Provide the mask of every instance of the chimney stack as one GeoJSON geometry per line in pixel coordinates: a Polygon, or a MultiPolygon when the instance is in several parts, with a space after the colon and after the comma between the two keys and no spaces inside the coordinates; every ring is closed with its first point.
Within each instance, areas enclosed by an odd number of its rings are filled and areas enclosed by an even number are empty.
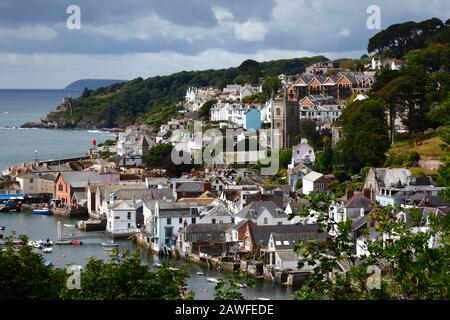
{"type": "Polygon", "coordinates": [[[364,188],[363,192],[364,196],[370,199],[371,199],[371,194],[370,189],[366,188],[364,188]]]}
{"type": "Polygon", "coordinates": [[[352,198],[354,194],[354,190],[350,188],[346,190],[346,196],[347,200],[351,199],[352,198]]]}

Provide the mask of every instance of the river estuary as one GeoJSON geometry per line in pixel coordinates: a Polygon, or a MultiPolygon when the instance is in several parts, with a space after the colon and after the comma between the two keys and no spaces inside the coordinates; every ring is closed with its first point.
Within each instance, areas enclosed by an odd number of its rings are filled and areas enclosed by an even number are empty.
{"type": "MultiPolygon", "coordinates": [[[[5,226],[6,230],[0,232],[7,236],[15,231],[16,235],[25,234],[32,240],[45,240],[49,238],[55,241],[57,232],[57,223],[59,220],[63,224],[76,224],[77,220],[63,217],[34,215],[29,213],[0,213],[0,226],[5,226]]],[[[52,262],[55,266],[64,267],[71,264],[84,265],[89,257],[94,257],[106,260],[109,258],[110,252],[104,250],[101,244],[105,239],[95,239],[83,240],[82,246],[54,246],[52,253],[43,254],[45,259],[52,262]]],[[[189,274],[187,281],[187,287],[189,291],[195,292],[195,300],[206,300],[213,299],[214,289],[215,284],[206,281],[207,277],[223,278],[223,273],[215,270],[210,270],[192,263],[188,264],[183,261],[179,260],[177,265],[186,267],[189,274]],[[197,275],[197,272],[203,272],[205,275],[197,275]]],[[[268,298],[276,300],[284,300],[288,299],[293,295],[293,291],[285,286],[275,285],[268,281],[257,281],[255,287],[242,289],[247,299],[262,298],[268,298]]],[[[127,250],[132,251],[136,249],[137,245],[130,240],[116,240],[115,242],[119,244],[119,251],[123,252],[127,250]]],[[[159,262],[160,258],[146,251],[142,251],[142,260],[144,264],[152,265],[155,262],[159,262]]]]}

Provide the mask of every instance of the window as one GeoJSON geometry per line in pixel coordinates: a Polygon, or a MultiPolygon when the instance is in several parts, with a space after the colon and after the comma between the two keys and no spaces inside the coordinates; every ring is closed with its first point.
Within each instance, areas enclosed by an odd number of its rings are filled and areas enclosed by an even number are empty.
{"type": "Polygon", "coordinates": [[[64,186],[61,184],[59,184],[58,187],[58,191],[63,192],[64,190],[64,186]]]}
{"type": "Polygon", "coordinates": [[[32,178],[30,178],[30,183],[33,183],[34,181],[34,179],[32,178]]]}
{"type": "Polygon", "coordinates": [[[289,245],[289,241],[285,241],[287,240],[283,241],[283,244],[287,246],[289,245]]]}
{"type": "Polygon", "coordinates": [[[196,222],[196,218],[192,218],[192,224],[195,224],[196,222]]]}
{"type": "Polygon", "coordinates": [[[127,220],[131,220],[131,212],[127,212],[127,220]]]}
{"type": "Polygon", "coordinates": [[[212,224],[215,224],[216,223],[216,219],[212,219],[212,224]]]}
{"type": "Polygon", "coordinates": [[[280,221],[277,222],[278,225],[282,225],[282,222],[280,221]]]}
{"type": "Polygon", "coordinates": [[[268,218],[266,217],[265,216],[263,224],[268,224],[268,218]]]}
{"type": "Polygon", "coordinates": [[[131,227],[131,223],[128,223],[128,229],[132,228],[131,227]]]}
{"type": "Polygon", "coordinates": [[[183,222],[183,218],[180,217],[179,220],[179,224],[182,224],[183,222]]]}
{"type": "Polygon", "coordinates": [[[276,110],[276,115],[279,116],[281,115],[281,110],[282,109],[278,108],[276,110]]]}
{"type": "Polygon", "coordinates": [[[167,218],[167,225],[171,225],[171,218],[167,218]]]}

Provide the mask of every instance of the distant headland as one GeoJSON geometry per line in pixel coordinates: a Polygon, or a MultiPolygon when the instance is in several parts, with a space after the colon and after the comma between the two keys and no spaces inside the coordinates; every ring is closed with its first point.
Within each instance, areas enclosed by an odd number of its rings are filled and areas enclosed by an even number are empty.
{"type": "Polygon", "coordinates": [[[66,90],[83,90],[87,88],[91,90],[95,90],[101,87],[107,87],[117,83],[121,83],[129,81],[128,80],[106,79],[81,79],[71,83],[64,88],[66,90]]]}

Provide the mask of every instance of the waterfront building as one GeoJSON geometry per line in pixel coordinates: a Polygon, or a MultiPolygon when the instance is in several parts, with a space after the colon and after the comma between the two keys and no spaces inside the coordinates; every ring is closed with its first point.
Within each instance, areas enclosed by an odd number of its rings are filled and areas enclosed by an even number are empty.
{"type": "Polygon", "coordinates": [[[177,235],[180,229],[189,225],[190,224],[196,224],[200,218],[199,211],[196,203],[173,202],[155,201],[145,201],[143,210],[144,218],[144,238],[146,242],[154,252],[173,252],[176,246],[177,235]]]}
{"type": "Polygon", "coordinates": [[[116,200],[113,193],[111,196],[110,204],[108,208],[106,231],[114,236],[127,236],[138,231],[137,228],[143,225],[143,200],[116,200]]]}
{"type": "Polygon", "coordinates": [[[64,207],[68,208],[77,207],[78,203],[72,201],[75,192],[85,192],[85,188],[90,184],[101,183],[101,179],[100,175],[94,172],[90,171],[74,171],[70,172],[63,172],[59,173],[56,179],[55,186],[55,193],[56,205],[59,207],[64,207]]]}

